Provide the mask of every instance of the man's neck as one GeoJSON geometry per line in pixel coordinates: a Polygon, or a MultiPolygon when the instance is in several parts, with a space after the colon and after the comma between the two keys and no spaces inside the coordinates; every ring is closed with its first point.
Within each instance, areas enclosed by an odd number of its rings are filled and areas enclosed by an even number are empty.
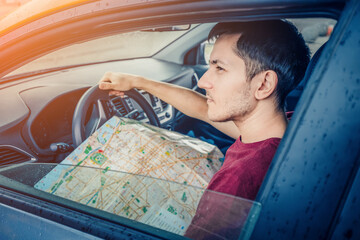
{"type": "Polygon", "coordinates": [[[258,109],[253,111],[246,116],[241,119],[234,120],[235,125],[237,126],[241,134],[241,138],[242,142],[246,143],[250,143],[257,142],[271,138],[282,138],[285,132],[287,125],[287,120],[285,112],[275,110],[271,111],[262,109],[258,109]]]}

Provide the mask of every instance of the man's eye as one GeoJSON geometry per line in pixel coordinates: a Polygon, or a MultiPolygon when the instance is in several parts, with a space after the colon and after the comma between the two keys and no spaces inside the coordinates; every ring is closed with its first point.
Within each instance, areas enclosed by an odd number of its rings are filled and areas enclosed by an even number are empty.
{"type": "Polygon", "coordinates": [[[219,71],[221,71],[225,70],[225,69],[219,66],[218,66],[215,68],[219,71]]]}

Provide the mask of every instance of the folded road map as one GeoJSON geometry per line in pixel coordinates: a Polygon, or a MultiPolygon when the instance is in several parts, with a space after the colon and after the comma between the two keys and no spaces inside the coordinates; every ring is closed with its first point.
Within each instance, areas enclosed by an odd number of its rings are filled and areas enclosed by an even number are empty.
{"type": "Polygon", "coordinates": [[[196,211],[198,203],[211,178],[221,167],[223,156],[217,147],[206,142],[185,135],[159,128],[134,120],[123,118],[113,117],[108,121],[35,185],[35,188],[93,207],[175,233],[180,234],[184,233],[196,211]]]}

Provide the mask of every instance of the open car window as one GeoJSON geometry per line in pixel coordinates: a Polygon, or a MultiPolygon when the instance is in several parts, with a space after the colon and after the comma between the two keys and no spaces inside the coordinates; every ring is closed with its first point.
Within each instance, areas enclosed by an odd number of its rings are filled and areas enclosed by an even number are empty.
{"type": "Polygon", "coordinates": [[[0,170],[0,185],[17,190],[21,189],[31,195],[72,207],[79,208],[90,213],[95,213],[100,217],[106,216],[105,212],[110,213],[119,223],[124,222],[124,218],[137,221],[135,226],[141,229],[144,224],[176,234],[196,238],[205,236],[214,239],[238,239],[241,235],[243,240],[249,237],[256,222],[261,207],[259,203],[226,194],[219,193],[188,185],[145,176],[98,168],[93,168],[76,165],[50,164],[24,164],[16,166],[11,166],[0,170]],[[94,208],[102,211],[91,210],[94,208]]]}

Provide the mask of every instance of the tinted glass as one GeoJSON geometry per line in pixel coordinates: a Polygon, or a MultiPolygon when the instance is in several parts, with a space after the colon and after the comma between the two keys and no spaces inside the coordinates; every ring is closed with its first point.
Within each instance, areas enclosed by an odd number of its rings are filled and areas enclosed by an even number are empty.
{"type": "Polygon", "coordinates": [[[127,218],[167,231],[195,239],[206,237],[214,239],[235,239],[242,235],[245,239],[250,236],[260,210],[260,204],[252,201],[229,195],[209,191],[196,187],[144,176],[98,168],[83,167],[76,165],[48,164],[26,164],[18,166],[11,166],[0,170],[0,185],[8,185],[9,178],[19,188],[25,185],[27,193],[44,197],[40,192],[45,192],[49,195],[55,195],[58,202],[64,204],[63,198],[94,208],[114,214],[119,218],[127,218]]]}

